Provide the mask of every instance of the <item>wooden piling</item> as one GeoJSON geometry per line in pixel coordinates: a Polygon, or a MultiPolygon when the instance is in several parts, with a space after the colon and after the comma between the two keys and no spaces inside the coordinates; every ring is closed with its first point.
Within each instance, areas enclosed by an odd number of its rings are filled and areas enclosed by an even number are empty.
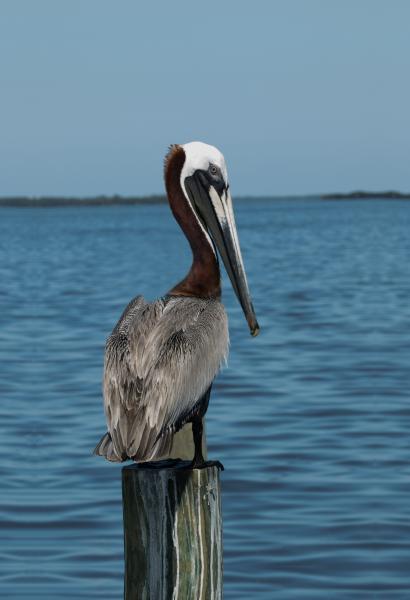
{"type": "Polygon", "coordinates": [[[124,467],[122,472],[124,524],[125,568],[124,600],[220,600],[222,596],[222,530],[219,468],[212,466],[201,469],[190,469],[188,461],[168,460],[124,467]]]}

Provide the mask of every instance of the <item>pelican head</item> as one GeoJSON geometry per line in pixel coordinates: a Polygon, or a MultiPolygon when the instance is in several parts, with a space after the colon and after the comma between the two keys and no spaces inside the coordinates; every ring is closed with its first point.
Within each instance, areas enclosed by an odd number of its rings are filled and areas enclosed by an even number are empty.
{"type": "Polygon", "coordinates": [[[210,236],[222,259],[236,295],[244,312],[250,329],[251,335],[255,336],[260,332],[252,302],[247,281],[236,228],[225,160],[221,152],[215,147],[199,142],[193,142],[182,145],[185,155],[185,159],[180,178],[180,184],[183,192],[206,234],[210,236]]]}

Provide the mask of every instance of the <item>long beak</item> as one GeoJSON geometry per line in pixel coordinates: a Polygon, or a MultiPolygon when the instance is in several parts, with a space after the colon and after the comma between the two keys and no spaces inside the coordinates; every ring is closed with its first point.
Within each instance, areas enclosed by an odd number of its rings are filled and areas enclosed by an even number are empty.
{"type": "Polygon", "coordinates": [[[259,329],[249,290],[238,238],[229,187],[217,191],[199,170],[194,175],[185,179],[185,187],[197,213],[208,230],[216,246],[223,261],[234,290],[247,320],[252,337],[258,335],[259,329]]]}

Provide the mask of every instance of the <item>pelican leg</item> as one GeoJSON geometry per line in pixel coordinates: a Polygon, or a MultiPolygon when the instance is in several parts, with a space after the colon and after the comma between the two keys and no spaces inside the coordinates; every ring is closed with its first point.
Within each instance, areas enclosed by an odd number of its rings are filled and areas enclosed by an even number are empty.
{"type": "Polygon", "coordinates": [[[201,417],[196,417],[192,422],[192,428],[194,443],[195,450],[194,457],[192,463],[192,468],[203,468],[205,464],[202,451],[202,444],[203,426],[201,417]]]}
{"type": "Polygon", "coordinates": [[[203,457],[202,450],[202,437],[203,431],[202,416],[196,416],[192,421],[192,427],[195,450],[194,457],[192,462],[190,466],[192,468],[201,469],[213,466],[215,466],[222,470],[224,470],[223,464],[219,461],[205,461],[203,457]]]}

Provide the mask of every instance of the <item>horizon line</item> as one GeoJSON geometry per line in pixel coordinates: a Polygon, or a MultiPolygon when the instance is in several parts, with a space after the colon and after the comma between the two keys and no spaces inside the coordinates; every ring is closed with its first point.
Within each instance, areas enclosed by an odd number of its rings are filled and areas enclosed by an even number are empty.
{"type": "MultiPolygon", "coordinates": [[[[168,201],[166,194],[132,195],[111,194],[83,195],[10,195],[0,196],[0,206],[5,207],[10,206],[31,207],[35,206],[44,207],[48,206],[99,205],[115,205],[162,204],[168,201]]],[[[410,199],[410,193],[393,190],[374,191],[356,190],[347,193],[339,192],[326,193],[257,195],[245,194],[236,195],[234,200],[258,200],[313,199],[331,200],[352,199],[410,199]]]]}

